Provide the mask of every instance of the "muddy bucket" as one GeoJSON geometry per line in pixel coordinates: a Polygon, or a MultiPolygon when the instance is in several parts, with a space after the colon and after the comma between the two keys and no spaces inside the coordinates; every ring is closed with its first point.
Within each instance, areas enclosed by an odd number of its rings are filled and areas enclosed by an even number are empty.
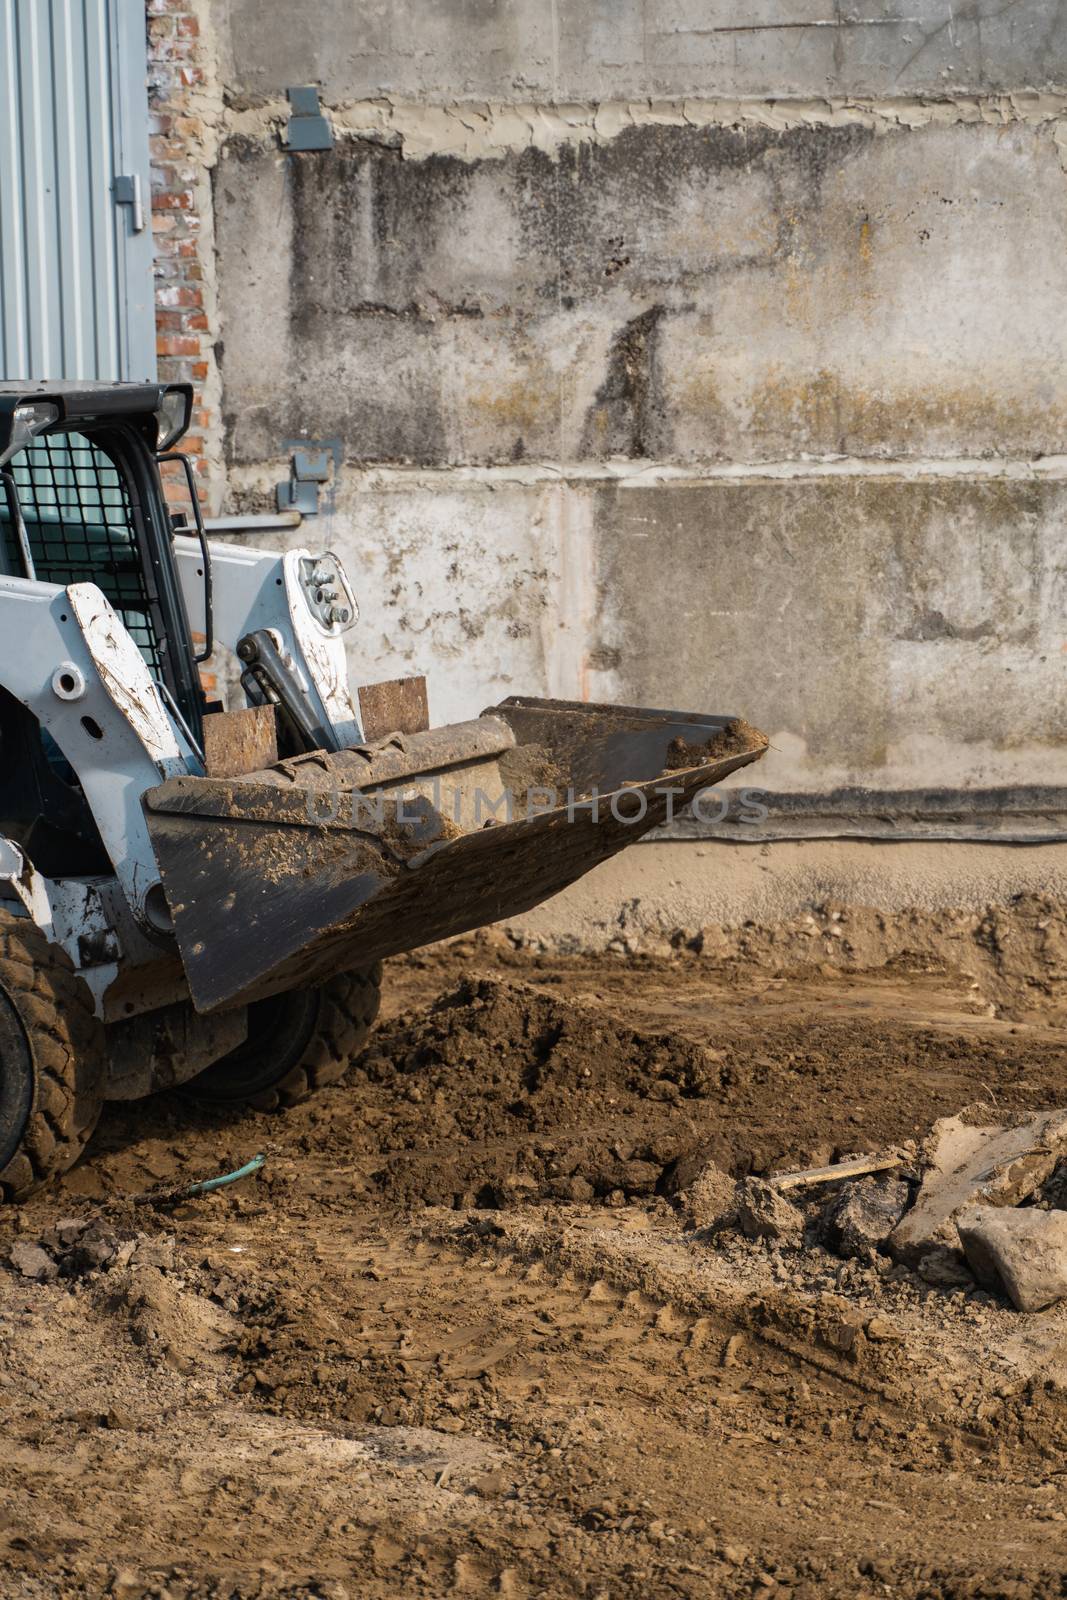
{"type": "Polygon", "coordinates": [[[766,738],[736,718],[514,697],[467,722],[411,735],[398,734],[337,753],[314,752],[238,778],[180,777],[166,782],[145,795],[148,823],[194,1004],[200,1012],[243,1004],[527,911],[684,808],[703,789],[762,755],[766,738]]]}

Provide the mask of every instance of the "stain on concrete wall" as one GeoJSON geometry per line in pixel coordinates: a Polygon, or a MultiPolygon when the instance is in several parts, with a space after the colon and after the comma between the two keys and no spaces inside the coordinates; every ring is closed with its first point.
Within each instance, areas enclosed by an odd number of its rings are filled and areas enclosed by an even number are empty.
{"type": "Polygon", "coordinates": [[[862,128],[641,128],[604,143],[467,163],[451,156],[405,161],[400,152],[352,139],[323,154],[286,156],[270,141],[230,140],[219,169],[217,227],[232,460],[249,462],[274,453],[279,436],[342,437],[350,458],[432,465],[620,456],[690,462],[795,458],[808,455],[953,456],[1061,451],[1067,428],[1067,184],[1053,132],[1040,126],[903,128],[879,137],[862,128]]]}
{"type": "Polygon", "coordinates": [[[467,719],[508,694],[536,693],[566,698],[591,698],[590,641],[596,630],[597,583],[593,529],[596,489],[558,482],[465,482],[440,473],[423,479],[369,473],[346,475],[335,507],[290,535],[260,534],[256,542],[282,549],[306,542],[341,550],[358,594],[361,621],[346,637],[351,681],[361,683],[428,671],[431,716],[435,722],[467,719]]]}

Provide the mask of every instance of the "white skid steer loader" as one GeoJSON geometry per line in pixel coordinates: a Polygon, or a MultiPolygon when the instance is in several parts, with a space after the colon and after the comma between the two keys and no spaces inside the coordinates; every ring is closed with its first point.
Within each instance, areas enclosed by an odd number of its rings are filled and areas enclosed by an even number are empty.
{"type": "Polygon", "coordinates": [[[206,538],[188,460],[172,451],[189,422],[192,394],[184,384],[0,384],[0,1195],[17,1198],[76,1160],[106,1099],[133,1099],[183,1083],[206,1100],[285,1106],[340,1076],[376,1017],[381,958],[527,910],[658,824],[707,786],[763,753],[763,737],[734,718],[515,697],[460,725],[428,729],[416,679],[366,695],[374,726],[349,688],[343,635],[357,618],[350,582],[333,554],[265,552],[206,538]],[[222,649],[238,658],[247,706],[227,711],[204,695],[198,663],[222,649]],[[189,518],[173,518],[162,489],[161,460],[186,474],[189,518]]]}

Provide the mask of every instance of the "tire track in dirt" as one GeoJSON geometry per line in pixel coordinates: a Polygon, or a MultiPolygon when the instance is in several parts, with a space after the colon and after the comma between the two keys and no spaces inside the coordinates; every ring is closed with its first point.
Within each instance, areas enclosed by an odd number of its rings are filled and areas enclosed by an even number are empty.
{"type": "Polygon", "coordinates": [[[21,1596],[311,1597],[327,1600],[468,1594],[640,1597],[896,1595],[934,1600],[1060,1594],[1067,1509],[1062,1365],[1067,1329],[1059,1312],[1023,1318],[985,1298],[892,1277],[873,1264],[686,1233],[672,1200],[688,1162],[710,1153],[737,1173],[899,1139],[986,1093],[1006,1112],[1067,1102],[1067,1040],[1055,1025],[982,1015],[967,985],[930,971],[794,978],[714,968],[704,960],[564,962],[472,944],[396,966],[386,998],[393,1021],[343,1082],[281,1117],[209,1114],[170,1095],[141,1108],[112,1108],[85,1161],[62,1188],[2,1217],[0,1251],[16,1229],[35,1239],[61,1215],[92,1213],[136,1244],[129,1265],[44,1284],[0,1270],[0,1593],[21,1596]],[[269,1152],[263,1178],[159,1215],[128,1204],[130,1192],[240,1163],[261,1146],[269,1152]]]}

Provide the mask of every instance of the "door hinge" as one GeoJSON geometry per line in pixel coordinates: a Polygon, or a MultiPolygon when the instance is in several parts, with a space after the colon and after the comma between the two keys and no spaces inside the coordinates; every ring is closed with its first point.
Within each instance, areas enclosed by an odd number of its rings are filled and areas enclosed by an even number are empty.
{"type": "Polygon", "coordinates": [[[131,232],[137,234],[144,230],[145,224],[141,179],[139,173],[130,175],[116,175],[113,186],[115,205],[131,207],[131,232]]]}

